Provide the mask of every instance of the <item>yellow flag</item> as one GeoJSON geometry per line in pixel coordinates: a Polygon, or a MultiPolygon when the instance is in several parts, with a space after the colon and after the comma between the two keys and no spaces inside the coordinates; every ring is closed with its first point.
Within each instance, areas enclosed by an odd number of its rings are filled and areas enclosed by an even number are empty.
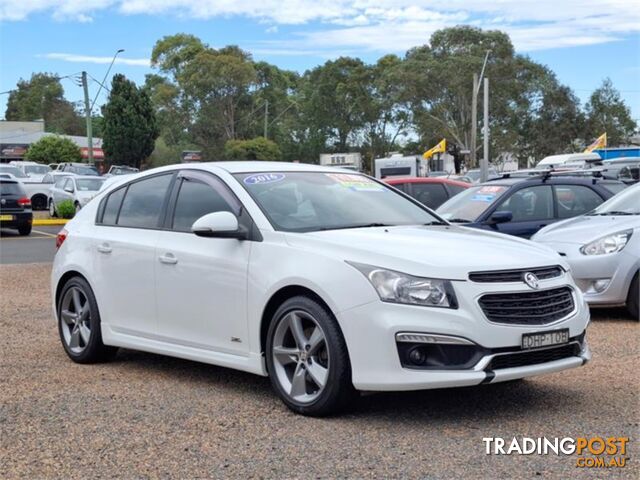
{"type": "Polygon", "coordinates": [[[428,159],[432,157],[435,153],[445,153],[446,151],[446,139],[442,139],[438,144],[425,152],[424,151],[423,157],[424,159],[428,159]]]}
{"type": "Polygon", "coordinates": [[[591,153],[593,150],[601,148],[605,148],[607,145],[607,136],[606,132],[599,137],[590,145],[585,149],[583,153],[591,153]]]}

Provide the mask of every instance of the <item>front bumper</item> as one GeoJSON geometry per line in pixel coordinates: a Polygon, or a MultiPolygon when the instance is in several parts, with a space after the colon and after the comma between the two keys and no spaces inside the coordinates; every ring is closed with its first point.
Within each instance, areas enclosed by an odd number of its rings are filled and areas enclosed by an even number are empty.
{"type": "Polygon", "coordinates": [[[630,249],[624,249],[619,253],[600,255],[583,255],[579,250],[582,245],[578,244],[552,242],[540,242],[559,252],[570,266],[572,275],[577,285],[583,293],[585,299],[589,305],[621,305],[626,302],[631,280],[640,267],[637,256],[630,255],[630,249]],[[596,288],[599,280],[605,287],[601,289],[596,288]]]}
{"type": "MultiPolygon", "coordinates": [[[[477,385],[483,383],[492,383],[559,371],[580,366],[590,360],[591,356],[586,340],[581,343],[575,354],[561,359],[530,365],[492,369],[491,364],[494,357],[503,354],[518,354],[521,350],[522,334],[541,332],[558,329],[568,329],[570,339],[576,339],[583,335],[589,322],[589,310],[578,291],[575,296],[576,308],[571,315],[554,323],[545,325],[512,325],[491,323],[484,315],[477,302],[478,297],[488,292],[513,291],[521,287],[504,284],[475,284],[471,282],[454,282],[459,304],[459,309],[432,308],[393,304],[376,301],[340,312],[337,316],[345,338],[351,362],[353,385],[360,390],[379,391],[414,390],[477,385]],[[402,332],[412,332],[451,336],[465,339],[486,350],[485,354],[474,360],[473,364],[460,369],[418,369],[404,367],[401,362],[395,335],[402,332]]],[[[549,287],[566,285],[565,277],[544,282],[549,287]]]]}

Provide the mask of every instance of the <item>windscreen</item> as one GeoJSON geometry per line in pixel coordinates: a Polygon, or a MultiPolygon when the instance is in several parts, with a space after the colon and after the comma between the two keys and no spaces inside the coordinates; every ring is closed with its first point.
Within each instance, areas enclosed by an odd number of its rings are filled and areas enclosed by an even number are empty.
{"type": "Polygon", "coordinates": [[[385,185],[363,175],[357,174],[314,172],[266,172],[259,173],[236,174],[235,177],[250,194],[277,230],[300,232],[378,226],[417,225],[439,223],[439,219],[428,211],[385,185]]]}
{"type": "Polygon", "coordinates": [[[437,209],[437,213],[448,221],[462,223],[474,221],[498,199],[509,187],[502,185],[481,185],[479,186],[471,187],[459,194],[451,198],[437,209]]]}

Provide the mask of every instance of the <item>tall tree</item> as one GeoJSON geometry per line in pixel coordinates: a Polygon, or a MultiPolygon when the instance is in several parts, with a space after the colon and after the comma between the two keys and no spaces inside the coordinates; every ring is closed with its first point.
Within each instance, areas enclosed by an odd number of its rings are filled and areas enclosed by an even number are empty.
{"type": "Polygon", "coordinates": [[[586,123],[585,140],[587,144],[606,131],[609,146],[621,146],[629,143],[630,138],[638,127],[636,123],[632,118],[628,107],[621,98],[619,91],[615,89],[610,79],[606,78],[600,87],[593,92],[586,106],[586,112],[587,118],[586,123]]]}
{"type": "Polygon", "coordinates": [[[108,161],[138,167],[153,152],[155,140],[159,134],[154,111],[147,93],[142,89],[140,89],[123,75],[118,74],[113,77],[111,90],[107,104],[102,108],[103,118],[103,147],[108,161]]]}
{"type": "Polygon", "coordinates": [[[73,104],[64,98],[64,90],[57,75],[45,73],[34,73],[29,80],[19,80],[16,89],[9,94],[5,116],[6,120],[15,121],[24,121],[45,120],[45,131],[73,135],[85,135],[85,127],[81,118],[77,113],[73,104]]]}

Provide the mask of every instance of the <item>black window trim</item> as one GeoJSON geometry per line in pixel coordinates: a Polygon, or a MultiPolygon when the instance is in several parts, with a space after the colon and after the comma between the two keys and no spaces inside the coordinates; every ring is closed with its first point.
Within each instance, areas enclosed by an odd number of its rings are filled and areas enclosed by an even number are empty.
{"type": "Polygon", "coordinates": [[[163,224],[170,195],[177,177],[177,170],[166,171],[136,179],[112,191],[102,199],[97,211],[95,222],[96,227],[97,226],[124,228],[131,228],[143,230],[164,230],[163,224]],[[118,225],[118,223],[122,207],[130,186],[136,183],[158,177],[171,175],[171,177],[167,191],[159,214],[158,225],[154,227],[132,226],[128,226],[118,225]],[[102,223],[105,207],[108,200],[114,193],[123,189],[126,189],[116,215],[115,224],[106,224],[102,223]]]}

